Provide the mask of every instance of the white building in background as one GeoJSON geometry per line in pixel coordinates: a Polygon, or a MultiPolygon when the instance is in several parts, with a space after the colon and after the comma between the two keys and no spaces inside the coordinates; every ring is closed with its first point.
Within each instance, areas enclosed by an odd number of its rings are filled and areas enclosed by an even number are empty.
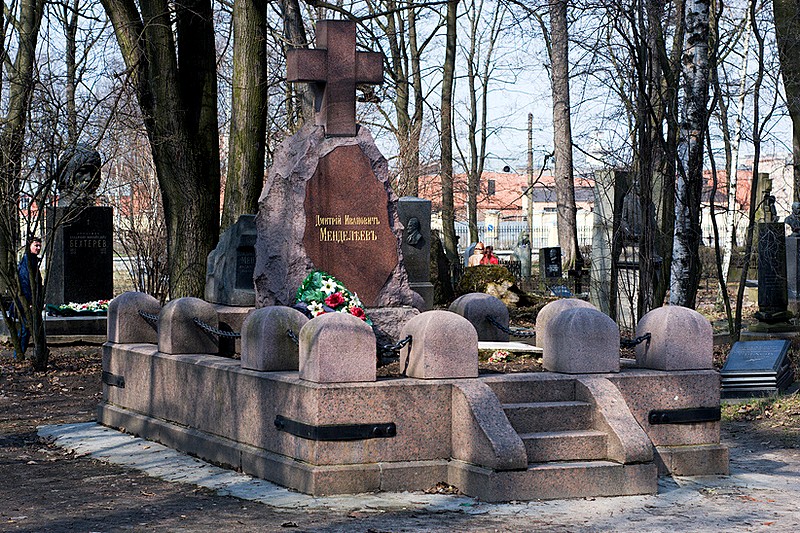
{"type": "MultiPolygon", "coordinates": [[[[510,172],[484,172],[480,184],[477,215],[479,230],[479,239],[501,252],[512,250],[521,231],[527,231],[527,217],[531,202],[527,175],[510,172]]],[[[556,220],[556,200],[553,178],[549,169],[535,169],[533,175],[533,229],[531,241],[534,254],[540,247],[558,246],[556,220]]],[[[758,171],[769,175],[780,221],[791,212],[793,175],[790,155],[779,155],[761,158],[758,171]]],[[[595,198],[593,171],[598,169],[593,168],[575,178],[578,236],[580,246],[591,246],[595,198]]],[[[737,240],[740,244],[746,228],[752,175],[752,160],[737,171],[737,208],[734,214],[737,227],[737,240]]],[[[456,232],[459,237],[459,246],[463,251],[469,244],[467,221],[467,187],[465,174],[456,174],[454,181],[454,193],[456,232]]],[[[420,178],[419,195],[432,201],[432,228],[441,230],[441,184],[439,175],[429,175],[420,178]]],[[[724,170],[718,170],[717,192],[713,199],[720,239],[728,239],[728,230],[724,216],[727,204],[727,181],[724,170]]],[[[708,169],[703,194],[701,227],[705,246],[713,242],[713,229],[711,213],[713,179],[708,169]]]]}

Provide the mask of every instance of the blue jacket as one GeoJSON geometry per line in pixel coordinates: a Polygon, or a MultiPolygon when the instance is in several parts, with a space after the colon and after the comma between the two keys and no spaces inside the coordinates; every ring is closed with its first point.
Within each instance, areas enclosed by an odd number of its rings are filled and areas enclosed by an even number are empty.
{"type": "MultiPolygon", "coordinates": [[[[32,297],[32,290],[30,282],[30,273],[28,261],[29,254],[25,253],[18,266],[18,274],[22,293],[30,304],[32,297]]],[[[33,275],[38,276],[38,259],[34,256],[33,262],[34,264],[34,270],[33,275]]]]}

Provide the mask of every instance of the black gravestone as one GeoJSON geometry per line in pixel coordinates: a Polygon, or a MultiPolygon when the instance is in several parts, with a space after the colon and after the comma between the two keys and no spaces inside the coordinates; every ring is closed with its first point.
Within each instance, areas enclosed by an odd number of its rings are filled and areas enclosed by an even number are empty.
{"type": "Polygon", "coordinates": [[[768,323],[783,322],[789,319],[787,286],[785,228],[784,223],[758,223],[758,298],[759,310],[755,315],[758,320],[768,323]]]}
{"type": "Polygon", "coordinates": [[[255,215],[243,215],[221,235],[217,247],[208,255],[205,294],[205,299],[211,303],[239,307],[250,307],[255,305],[254,273],[256,258],[255,245],[257,236],[256,232],[255,215]]]}
{"type": "Polygon", "coordinates": [[[113,230],[112,207],[90,206],[68,213],[68,208],[58,207],[50,211],[53,216],[47,218],[50,234],[54,240],[50,257],[50,265],[46,301],[51,304],[80,303],[113,298],[113,230]]]}
{"type": "Polygon", "coordinates": [[[562,277],[561,252],[561,247],[549,247],[539,249],[540,261],[540,270],[543,280],[547,278],[558,278],[562,277]]]}
{"type": "Polygon", "coordinates": [[[425,310],[432,310],[434,297],[434,287],[430,280],[430,235],[431,201],[416,197],[406,196],[398,199],[398,216],[405,229],[401,245],[406,270],[411,288],[421,296],[425,303],[425,310]]]}
{"type": "Polygon", "coordinates": [[[256,235],[242,235],[236,251],[236,272],[235,289],[253,290],[253,277],[256,257],[255,250],[256,235]]]}
{"type": "Polygon", "coordinates": [[[790,344],[789,340],[764,340],[762,341],[739,341],[734,344],[720,373],[723,397],[752,396],[760,396],[777,393],[790,385],[794,378],[788,354],[790,344]]]}

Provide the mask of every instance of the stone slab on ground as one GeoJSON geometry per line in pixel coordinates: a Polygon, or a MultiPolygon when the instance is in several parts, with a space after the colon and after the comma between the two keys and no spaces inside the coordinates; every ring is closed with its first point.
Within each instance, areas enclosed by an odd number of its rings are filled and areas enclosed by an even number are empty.
{"type": "MultiPolygon", "coordinates": [[[[487,530],[598,531],[719,531],[744,530],[793,531],[800,521],[796,500],[800,487],[800,453],[793,449],[760,449],[750,444],[731,442],[731,476],[659,477],[657,495],[606,497],[493,504],[462,496],[416,492],[365,494],[318,498],[290,491],[268,482],[218,468],[157,444],[90,423],[40,426],[39,437],[64,449],[108,463],[141,470],[152,476],[175,482],[192,483],[247,501],[260,503],[285,513],[286,520],[294,520],[302,527],[303,513],[314,510],[330,513],[330,531],[352,531],[356,522],[337,513],[358,513],[358,528],[446,531],[456,527],[487,530]]],[[[187,531],[201,531],[188,522],[184,522],[187,531]]],[[[36,524],[35,517],[26,518],[27,525],[36,524]]]]}
{"type": "Polygon", "coordinates": [[[506,350],[512,352],[518,352],[531,353],[541,355],[543,351],[541,347],[536,346],[522,342],[516,341],[505,342],[495,341],[479,341],[478,346],[480,350],[506,350]]]}

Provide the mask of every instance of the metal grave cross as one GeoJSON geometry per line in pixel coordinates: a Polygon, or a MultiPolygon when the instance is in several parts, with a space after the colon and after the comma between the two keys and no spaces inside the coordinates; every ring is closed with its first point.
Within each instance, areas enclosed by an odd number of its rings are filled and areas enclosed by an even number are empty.
{"type": "Polygon", "coordinates": [[[383,54],[375,52],[357,52],[355,46],[356,42],[355,23],[350,21],[326,20],[317,24],[315,49],[296,49],[287,51],[287,82],[311,82],[315,95],[316,123],[325,127],[325,135],[330,136],[346,137],[356,135],[355,110],[355,95],[356,85],[360,83],[379,84],[383,83],[383,54]]]}

